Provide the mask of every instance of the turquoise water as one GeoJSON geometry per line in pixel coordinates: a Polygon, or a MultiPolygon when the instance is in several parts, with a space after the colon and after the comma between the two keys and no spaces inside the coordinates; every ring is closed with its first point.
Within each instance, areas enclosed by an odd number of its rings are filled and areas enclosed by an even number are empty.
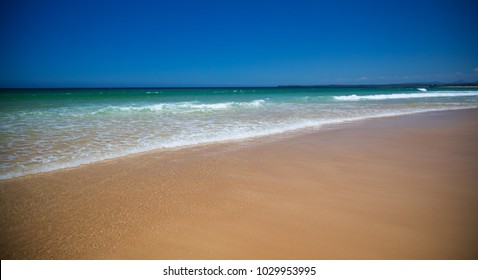
{"type": "Polygon", "coordinates": [[[409,88],[247,88],[243,89],[223,88],[206,89],[96,89],[0,90],[0,180],[35,173],[49,171],[156,149],[175,148],[206,143],[241,139],[276,134],[299,129],[312,128],[319,129],[323,125],[370,118],[440,110],[451,110],[478,107],[478,89],[431,88],[427,89],[409,88]]]}

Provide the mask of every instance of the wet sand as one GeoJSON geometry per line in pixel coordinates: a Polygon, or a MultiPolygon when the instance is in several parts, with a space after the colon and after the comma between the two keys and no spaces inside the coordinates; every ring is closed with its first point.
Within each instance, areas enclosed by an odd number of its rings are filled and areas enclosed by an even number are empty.
{"type": "Polygon", "coordinates": [[[478,259],[478,109],[438,112],[354,122],[317,131],[238,142],[215,144],[172,151],[156,151],[69,169],[0,181],[0,258],[5,259],[478,259]]]}

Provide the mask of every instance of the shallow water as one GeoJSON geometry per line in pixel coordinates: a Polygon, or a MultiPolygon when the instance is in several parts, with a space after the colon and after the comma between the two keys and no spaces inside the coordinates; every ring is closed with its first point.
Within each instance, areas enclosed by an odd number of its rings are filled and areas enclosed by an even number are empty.
{"type": "Polygon", "coordinates": [[[41,172],[54,170],[150,150],[168,148],[270,135],[303,128],[319,128],[323,125],[383,116],[390,116],[440,110],[450,110],[478,107],[478,89],[431,88],[427,89],[411,88],[249,88],[245,89],[225,88],[205,89],[80,89],[4,90],[0,92],[0,179],[4,179],[41,172]]]}

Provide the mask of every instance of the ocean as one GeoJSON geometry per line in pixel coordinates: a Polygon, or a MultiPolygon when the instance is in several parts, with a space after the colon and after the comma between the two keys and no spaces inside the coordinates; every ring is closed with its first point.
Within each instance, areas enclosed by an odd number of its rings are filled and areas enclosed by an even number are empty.
{"type": "Polygon", "coordinates": [[[396,87],[350,88],[306,88],[279,87],[271,88],[129,89],[80,89],[0,90],[0,180],[66,168],[136,153],[159,149],[179,148],[194,145],[272,135],[304,129],[319,129],[325,125],[372,118],[442,110],[452,110],[478,107],[478,88],[400,88],[396,87]]]}

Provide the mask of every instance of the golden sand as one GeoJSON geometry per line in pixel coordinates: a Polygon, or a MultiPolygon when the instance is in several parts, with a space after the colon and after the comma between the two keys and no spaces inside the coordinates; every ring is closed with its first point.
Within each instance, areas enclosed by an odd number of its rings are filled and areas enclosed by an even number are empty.
{"type": "Polygon", "coordinates": [[[315,132],[190,148],[174,151],[156,151],[53,172],[0,181],[0,258],[5,259],[478,259],[478,109],[447,112],[438,112],[357,122],[315,132]]]}

